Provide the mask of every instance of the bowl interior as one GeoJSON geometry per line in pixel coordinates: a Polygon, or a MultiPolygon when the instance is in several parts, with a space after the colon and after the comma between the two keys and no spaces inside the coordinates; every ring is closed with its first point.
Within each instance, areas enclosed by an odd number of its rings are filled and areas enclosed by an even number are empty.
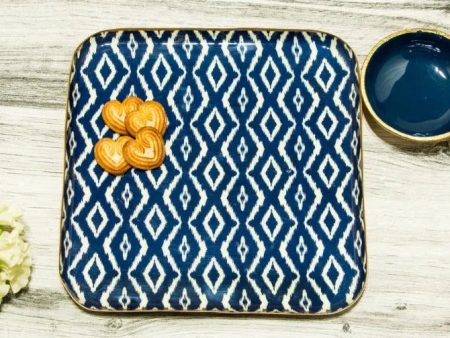
{"type": "Polygon", "coordinates": [[[378,47],[367,62],[364,78],[365,85],[366,103],[369,109],[391,128],[403,134],[415,137],[430,137],[450,133],[450,39],[441,34],[425,31],[417,31],[402,34],[389,39],[378,47]]]}

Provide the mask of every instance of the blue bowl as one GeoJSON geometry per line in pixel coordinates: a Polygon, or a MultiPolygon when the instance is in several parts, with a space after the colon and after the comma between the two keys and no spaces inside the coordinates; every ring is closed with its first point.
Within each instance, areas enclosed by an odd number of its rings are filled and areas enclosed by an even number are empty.
{"type": "Polygon", "coordinates": [[[362,94],[367,110],[386,130],[405,139],[417,141],[439,141],[450,139],[450,35],[434,30],[416,29],[397,32],[380,41],[371,51],[365,61],[362,72],[362,94]]]}

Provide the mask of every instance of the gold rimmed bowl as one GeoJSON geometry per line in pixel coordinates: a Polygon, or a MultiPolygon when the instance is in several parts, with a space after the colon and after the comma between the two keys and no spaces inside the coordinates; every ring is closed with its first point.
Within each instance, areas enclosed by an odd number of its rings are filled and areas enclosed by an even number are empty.
{"type": "Polygon", "coordinates": [[[450,139],[450,35],[437,30],[427,29],[410,29],[394,33],[381,40],[370,52],[364,63],[362,71],[361,91],[367,112],[387,131],[406,140],[421,142],[438,142],[450,139]]]}

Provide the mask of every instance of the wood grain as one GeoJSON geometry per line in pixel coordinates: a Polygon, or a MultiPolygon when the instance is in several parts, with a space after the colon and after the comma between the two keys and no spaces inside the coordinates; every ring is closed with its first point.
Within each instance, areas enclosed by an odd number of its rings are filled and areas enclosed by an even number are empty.
{"type": "Polygon", "coordinates": [[[369,267],[368,287],[360,303],[350,311],[340,316],[319,320],[260,317],[145,315],[99,315],[87,313],[74,305],[62,288],[57,271],[57,254],[62,171],[64,116],[68,70],[73,50],[87,36],[102,29],[120,27],[260,27],[317,29],[334,33],[348,42],[354,49],[362,62],[369,49],[381,38],[393,31],[410,27],[427,26],[450,31],[450,5],[448,0],[416,1],[409,0],[285,1],[268,0],[252,1],[202,1],[198,0],[154,1],[149,2],[133,0],[112,2],[102,1],[2,1],[0,7],[0,198],[19,205],[25,210],[25,220],[29,227],[28,238],[32,245],[34,268],[29,289],[4,304],[0,313],[0,337],[41,336],[147,336],[152,333],[161,336],[318,336],[450,336],[450,142],[424,147],[401,142],[382,131],[370,120],[364,122],[364,147],[366,214],[368,231],[369,267]]]}

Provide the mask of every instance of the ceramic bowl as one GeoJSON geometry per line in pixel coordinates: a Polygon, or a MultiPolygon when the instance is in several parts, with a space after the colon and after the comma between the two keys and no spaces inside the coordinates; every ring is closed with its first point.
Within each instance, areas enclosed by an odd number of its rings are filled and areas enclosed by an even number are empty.
{"type": "Polygon", "coordinates": [[[450,140],[450,35],[436,30],[422,29],[414,29],[397,32],[381,40],[370,52],[363,65],[361,86],[363,99],[367,110],[384,129],[404,139],[422,142],[450,140]]]}

